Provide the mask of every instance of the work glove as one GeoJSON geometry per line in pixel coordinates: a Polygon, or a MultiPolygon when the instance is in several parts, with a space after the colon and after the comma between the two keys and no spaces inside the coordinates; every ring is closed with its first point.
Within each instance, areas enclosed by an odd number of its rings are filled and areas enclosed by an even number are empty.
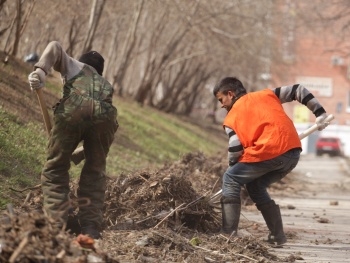
{"type": "Polygon", "coordinates": [[[44,86],[45,82],[46,75],[44,71],[40,68],[36,68],[36,70],[29,74],[28,79],[30,86],[32,91],[38,89],[42,88],[44,86]]]}
{"type": "Polygon", "coordinates": [[[329,124],[329,122],[325,122],[325,119],[329,116],[325,113],[322,114],[316,118],[315,122],[318,127],[318,130],[321,131],[326,128],[329,124]]]}

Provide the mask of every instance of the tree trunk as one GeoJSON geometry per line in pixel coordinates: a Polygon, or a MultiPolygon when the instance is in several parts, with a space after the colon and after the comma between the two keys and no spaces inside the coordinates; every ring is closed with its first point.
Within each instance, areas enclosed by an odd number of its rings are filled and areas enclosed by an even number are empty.
{"type": "Polygon", "coordinates": [[[29,17],[34,7],[35,3],[36,0],[32,0],[26,12],[22,24],[22,2],[21,0],[17,0],[16,9],[16,13],[15,17],[12,22],[10,28],[10,32],[4,49],[6,53],[6,50],[11,38],[12,32],[13,31],[15,25],[15,36],[14,41],[13,41],[11,46],[8,51],[12,56],[16,56],[18,52],[19,42],[20,44],[20,39],[24,32],[26,26],[28,22],[29,17]]]}
{"type": "Polygon", "coordinates": [[[115,53],[118,48],[118,30],[117,28],[114,32],[112,37],[110,46],[107,57],[107,63],[105,63],[105,73],[106,71],[105,77],[107,78],[110,76],[106,75],[108,74],[110,66],[115,55],[115,53]]]}
{"type": "Polygon", "coordinates": [[[21,26],[22,14],[22,2],[21,0],[17,0],[17,12],[16,23],[15,34],[15,38],[12,47],[10,51],[11,55],[15,56],[17,53],[20,37],[21,26]]]}
{"type": "Polygon", "coordinates": [[[141,0],[138,5],[134,15],[133,23],[128,32],[121,54],[120,65],[117,69],[113,79],[115,79],[114,80],[113,84],[117,84],[118,88],[118,94],[119,96],[123,96],[124,90],[123,86],[123,82],[126,72],[127,68],[131,61],[130,58],[132,52],[135,46],[136,40],[136,31],[144,4],[144,0],[141,0]]]}
{"type": "Polygon", "coordinates": [[[92,43],[94,39],[95,33],[101,17],[103,8],[105,4],[105,0],[93,0],[93,2],[90,15],[89,26],[87,34],[85,39],[82,53],[86,53],[92,49],[92,43]]]}
{"type": "Polygon", "coordinates": [[[0,0],[0,12],[2,10],[3,6],[6,1],[7,0],[0,0]]]}
{"type": "Polygon", "coordinates": [[[68,35],[68,45],[66,51],[66,53],[71,55],[72,57],[73,55],[75,50],[76,44],[77,44],[79,40],[78,41],[79,32],[80,34],[81,25],[78,25],[76,17],[73,17],[70,27],[68,35]]]}

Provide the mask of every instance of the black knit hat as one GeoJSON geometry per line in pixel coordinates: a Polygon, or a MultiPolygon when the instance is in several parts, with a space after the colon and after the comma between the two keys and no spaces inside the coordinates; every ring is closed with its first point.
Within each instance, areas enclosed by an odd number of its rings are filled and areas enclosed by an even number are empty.
{"type": "Polygon", "coordinates": [[[90,51],[88,52],[83,54],[79,59],[79,61],[86,64],[91,66],[96,69],[97,73],[101,75],[101,77],[104,69],[104,59],[98,52],[94,51],[90,51]]]}

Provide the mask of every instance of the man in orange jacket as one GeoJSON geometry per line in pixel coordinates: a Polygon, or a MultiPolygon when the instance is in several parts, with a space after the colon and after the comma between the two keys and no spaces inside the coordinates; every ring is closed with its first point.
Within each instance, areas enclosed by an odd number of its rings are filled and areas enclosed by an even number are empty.
{"type": "Polygon", "coordinates": [[[245,186],[251,198],[261,212],[270,232],[267,242],[271,243],[284,244],[286,240],[279,206],[272,200],[267,191],[267,187],[273,183],[279,181],[294,169],[299,161],[301,149],[301,143],[293,123],[283,110],[282,103],[289,102],[295,100],[306,106],[316,117],[316,122],[320,130],[324,129],[327,124],[323,122],[327,115],[324,109],[313,95],[303,86],[298,84],[276,88],[272,90],[266,89],[260,91],[248,93],[240,80],[234,77],[228,77],[223,79],[214,87],[213,94],[228,112],[224,120],[223,126],[229,138],[228,154],[229,166],[223,176],[221,205],[222,209],[222,232],[229,234],[237,234],[241,205],[240,194],[241,186],[245,186]]]}

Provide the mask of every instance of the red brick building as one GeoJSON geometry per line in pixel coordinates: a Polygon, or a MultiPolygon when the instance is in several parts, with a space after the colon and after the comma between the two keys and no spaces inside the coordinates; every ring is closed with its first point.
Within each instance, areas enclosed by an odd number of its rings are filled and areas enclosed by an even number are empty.
{"type": "MultiPolygon", "coordinates": [[[[331,27],[317,28],[314,30],[296,24],[293,12],[286,12],[294,6],[287,6],[284,10],[286,13],[285,21],[289,22],[283,26],[281,34],[282,38],[279,45],[279,50],[283,60],[279,63],[273,63],[271,70],[271,75],[270,86],[274,87],[298,83],[303,84],[317,97],[328,113],[333,113],[337,119],[333,122],[339,125],[350,125],[350,61],[345,55],[344,48],[347,43],[343,38],[341,27],[335,24],[331,27]]],[[[285,106],[286,113],[297,123],[313,122],[315,118],[306,108],[297,103],[290,103],[285,106]]]]}

